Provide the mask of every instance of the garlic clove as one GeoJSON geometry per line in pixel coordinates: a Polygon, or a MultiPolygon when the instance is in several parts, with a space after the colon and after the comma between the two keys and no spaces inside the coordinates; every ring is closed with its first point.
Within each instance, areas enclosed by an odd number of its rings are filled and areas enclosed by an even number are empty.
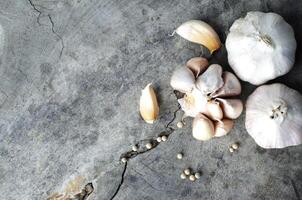
{"type": "Polygon", "coordinates": [[[156,95],[153,88],[152,87],[150,82],[142,91],[142,93],[140,99],[140,113],[142,117],[147,123],[152,124],[157,119],[159,112],[159,108],[157,100],[156,95]]]}
{"type": "Polygon", "coordinates": [[[229,133],[233,127],[234,125],[234,121],[229,119],[224,119],[220,121],[216,121],[215,124],[215,137],[220,137],[225,135],[229,133]]]}
{"type": "Polygon", "coordinates": [[[205,141],[211,139],[214,135],[214,126],[212,121],[202,114],[198,114],[194,119],[193,121],[192,128],[192,134],[194,138],[198,140],[205,141]]]}
{"type": "Polygon", "coordinates": [[[222,73],[222,77],[224,82],[224,85],[218,90],[217,90],[213,96],[214,97],[226,97],[239,95],[241,92],[241,85],[239,81],[236,76],[232,73],[230,72],[226,72],[226,71],[222,73]]]}
{"type": "Polygon", "coordinates": [[[239,117],[243,110],[243,105],[241,100],[239,99],[225,99],[217,98],[216,100],[220,102],[221,104],[222,109],[224,114],[224,117],[231,119],[235,119],[239,117]]]}
{"type": "Polygon", "coordinates": [[[197,88],[203,93],[207,95],[211,95],[223,86],[222,72],[222,68],[220,65],[216,64],[211,64],[206,71],[197,78],[196,83],[195,83],[197,88]]]}
{"type": "Polygon", "coordinates": [[[208,101],[206,104],[206,110],[204,114],[206,114],[206,116],[213,120],[221,120],[223,117],[223,112],[220,106],[219,102],[215,101],[208,101]]]}
{"type": "Polygon", "coordinates": [[[183,67],[179,68],[174,71],[170,81],[170,84],[174,90],[177,90],[184,93],[191,92],[194,86],[195,80],[194,74],[187,68],[186,67],[183,67]]]}
{"type": "Polygon", "coordinates": [[[186,66],[192,71],[196,78],[197,77],[198,77],[200,73],[204,72],[209,65],[209,63],[207,59],[202,57],[194,57],[187,61],[186,66]]]}
{"type": "Polygon", "coordinates": [[[221,44],[219,37],[215,31],[211,26],[204,22],[199,20],[191,20],[184,23],[177,28],[175,32],[182,37],[188,41],[200,44],[208,48],[211,53],[211,54],[216,50],[220,48],[221,44]]]}

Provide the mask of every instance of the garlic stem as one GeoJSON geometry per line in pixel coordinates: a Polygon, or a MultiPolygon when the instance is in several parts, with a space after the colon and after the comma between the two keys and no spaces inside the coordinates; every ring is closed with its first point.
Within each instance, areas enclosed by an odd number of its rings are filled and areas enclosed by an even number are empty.
{"type": "Polygon", "coordinates": [[[287,110],[287,106],[286,106],[285,102],[281,102],[283,103],[280,103],[277,107],[272,109],[271,113],[270,118],[273,119],[277,118],[279,116],[283,116],[285,115],[287,110]]]}

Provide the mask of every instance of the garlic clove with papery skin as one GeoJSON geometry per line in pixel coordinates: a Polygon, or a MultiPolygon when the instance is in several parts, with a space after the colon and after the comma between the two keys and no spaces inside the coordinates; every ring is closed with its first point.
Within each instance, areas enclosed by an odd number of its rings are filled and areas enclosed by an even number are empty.
{"type": "Polygon", "coordinates": [[[222,87],[224,83],[222,77],[222,68],[220,65],[216,64],[211,64],[206,71],[198,77],[195,84],[198,89],[203,93],[210,96],[212,94],[222,87]]]}
{"type": "Polygon", "coordinates": [[[234,121],[229,119],[224,119],[220,121],[216,121],[214,125],[215,125],[215,135],[213,136],[217,137],[220,137],[225,135],[229,133],[233,127],[234,125],[234,121]]]}
{"type": "Polygon", "coordinates": [[[214,136],[214,132],[215,130],[212,121],[202,114],[198,114],[194,119],[193,121],[192,128],[192,134],[194,138],[198,140],[205,141],[210,139],[214,136]]]}
{"type": "Polygon", "coordinates": [[[201,93],[196,87],[193,87],[193,88],[192,92],[186,93],[184,97],[180,99],[178,99],[178,101],[182,109],[185,113],[186,116],[194,117],[200,113],[206,111],[206,106],[207,100],[206,96],[201,93]]]}
{"type": "Polygon", "coordinates": [[[223,79],[224,85],[211,96],[215,97],[226,97],[239,95],[241,92],[241,85],[239,81],[235,75],[233,73],[225,71],[225,72],[222,73],[222,77],[223,79]]]}
{"type": "Polygon", "coordinates": [[[147,123],[152,124],[153,124],[156,119],[157,119],[159,112],[159,108],[155,92],[151,85],[151,83],[149,83],[142,91],[142,93],[140,99],[140,113],[142,117],[147,123]]]}
{"type": "Polygon", "coordinates": [[[221,44],[219,37],[215,31],[211,26],[204,22],[199,20],[191,20],[184,23],[177,28],[175,32],[182,37],[188,41],[200,44],[208,48],[211,53],[211,54],[216,50],[220,48],[221,44]]]}
{"type": "Polygon", "coordinates": [[[209,63],[207,59],[202,57],[194,57],[187,61],[186,66],[194,73],[195,77],[198,77],[200,73],[204,72],[207,68],[209,65],[209,63]]]}
{"type": "Polygon", "coordinates": [[[224,117],[231,119],[235,119],[239,117],[241,114],[243,110],[243,104],[241,100],[239,99],[227,99],[217,98],[215,99],[222,104],[219,105],[221,105],[224,115],[224,117]]]}
{"type": "Polygon", "coordinates": [[[248,98],[246,104],[246,114],[245,125],[248,133],[251,135],[258,145],[264,148],[282,148],[302,144],[302,95],[298,92],[282,84],[275,83],[277,84],[263,85],[257,88],[248,98]]]}
{"type": "Polygon", "coordinates": [[[203,113],[208,117],[213,120],[221,120],[223,117],[223,112],[220,106],[220,103],[216,101],[212,100],[206,103],[206,111],[203,113]]]}
{"type": "Polygon", "coordinates": [[[182,67],[177,69],[173,72],[170,82],[170,84],[174,90],[177,90],[184,93],[191,92],[194,86],[195,80],[195,79],[194,75],[192,71],[186,67],[182,67]]]}

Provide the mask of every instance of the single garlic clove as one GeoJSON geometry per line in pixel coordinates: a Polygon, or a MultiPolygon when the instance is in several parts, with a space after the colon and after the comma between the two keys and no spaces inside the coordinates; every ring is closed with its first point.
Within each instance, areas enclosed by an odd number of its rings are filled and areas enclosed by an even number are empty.
{"type": "Polygon", "coordinates": [[[225,99],[217,98],[216,100],[220,102],[221,104],[222,109],[224,114],[224,117],[231,119],[235,119],[239,117],[241,114],[243,110],[243,105],[241,100],[239,99],[225,99]]]}
{"type": "Polygon", "coordinates": [[[179,68],[174,71],[170,81],[170,84],[174,90],[177,90],[184,93],[191,92],[194,86],[195,80],[194,74],[186,67],[182,67],[180,68],[179,68]]]}
{"type": "Polygon", "coordinates": [[[215,31],[211,26],[204,22],[199,20],[191,20],[184,23],[177,28],[175,32],[182,37],[188,41],[200,44],[208,48],[211,53],[211,54],[216,50],[220,48],[221,44],[219,37],[215,31]]]}
{"type": "Polygon", "coordinates": [[[186,66],[192,71],[196,78],[197,77],[198,77],[200,73],[204,72],[209,65],[209,63],[207,59],[202,57],[194,57],[187,61],[186,66]]]}
{"type": "Polygon", "coordinates": [[[194,118],[192,126],[192,134],[194,138],[198,140],[205,141],[211,139],[214,135],[214,126],[212,122],[212,121],[202,114],[199,114],[194,118]]]}
{"type": "Polygon", "coordinates": [[[229,133],[233,127],[234,125],[234,121],[229,119],[223,119],[223,120],[215,122],[215,137],[220,137],[225,135],[229,133]]]}
{"type": "Polygon", "coordinates": [[[140,113],[142,117],[147,123],[152,124],[157,119],[159,112],[159,108],[155,92],[150,83],[142,90],[142,94],[140,98],[140,113]]]}
{"type": "Polygon", "coordinates": [[[197,88],[203,93],[207,95],[211,95],[212,94],[222,87],[224,83],[222,77],[222,68],[220,65],[216,64],[211,64],[206,71],[197,78],[196,83],[195,83],[197,88]]]}
{"type": "Polygon", "coordinates": [[[224,71],[226,72],[223,72],[222,76],[224,83],[224,85],[218,90],[217,90],[213,96],[214,97],[226,97],[239,95],[241,92],[241,85],[238,79],[233,73],[224,71]]]}
{"type": "Polygon", "coordinates": [[[220,106],[219,102],[215,101],[208,101],[206,104],[206,113],[205,111],[206,116],[213,120],[221,120],[223,117],[223,112],[220,106]]]}

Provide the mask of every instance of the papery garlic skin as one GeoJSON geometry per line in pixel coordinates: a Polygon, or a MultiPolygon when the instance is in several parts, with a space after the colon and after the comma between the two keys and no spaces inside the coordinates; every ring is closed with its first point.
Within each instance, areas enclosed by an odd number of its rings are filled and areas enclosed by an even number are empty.
{"type": "Polygon", "coordinates": [[[241,85],[239,81],[235,75],[233,73],[225,71],[222,75],[223,79],[224,85],[211,96],[216,97],[223,97],[236,96],[240,94],[241,92],[241,85]]]}
{"type": "Polygon", "coordinates": [[[285,148],[283,147],[298,145],[302,143],[302,95],[298,92],[282,84],[278,84],[265,85],[258,87],[248,98],[246,105],[246,114],[245,125],[248,132],[254,139],[258,145],[264,148],[285,148]]]}
{"type": "Polygon", "coordinates": [[[193,88],[192,92],[186,93],[186,94],[183,98],[179,99],[178,100],[179,103],[186,116],[194,117],[200,113],[202,113],[206,111],[206,106],[207,100],[206,96],[201,93],[196,87],[193,87],[193,88]]]}
{"type": "Polygon", "coordinates": [[[201,114],[199,114],[194,118],[192,126],[192,134],[194,138],[198,140],[205,141],[210,139],[214,136],[214,132],[215,130],[212,121],[205,116],[201,114]]]}
{"type": "Polygon", "coordinates": [[[195,57],[190,59],[189,59],[186,64],[187,67],[192,71],[196,78],[197,77],[198,77],[200,73],[204,72],[207,68],[209,65],[209,63],[207,59],[202,57],[195,57]]]}
{"type": "Polygon", "coordinates": [[[229,133],[233,127],[234,125],[234,121],[229,119],[224,119],[220,121],[216,121],[214,125],[215,125],[215,135],[213,136],[217,137],[221,137],[229,133]]]}
{"type": "Polygon", "coordinates": [[[195,83],[197,88],[203,93],[206,95],[210,95],[215,92],[222,87],[224,83],[222,77],[222,68],[220,65],[216,64],[211,64],[206,71],[197,78],[196,83],[195,83]]]}
{"type": "Polygon", "coordinates": [[[221,107],[223,111],[224,117],[231,119],[237,119],[241,114],[243,110],[243,104],[241,100],[239,99],[226,99],[219,98],[215,99],[219,102],[220,102],[221,107]]]}
{"type": "Polygon", "coordinates": [[[279,15],[274,13],[252,12],[248,12],[246,16],[235,21],[231,27],[226,40],[226,47],[228,54],[228,60],[230,65],[240,79],[247,81],[255,85],[263,84],[264,83],[279,76],[286,74],[292,67],[295,59],[296,43],[292,27],[279,15]]]}
{"type": "Polygon", "coordinates": [[[206,102],[206,108],[204,114],[206,114],[206,116],[213,120],[221,120],[223,117],[223,112],[219,103],[219,102],[213,100],[206,102]]]}
{"type": "Polygon", "coordinates": [[[177,69],[173,72],[170,82],[170,84],[174,90],[177,90],[184,93],[191,92],[194,86],[195,82],[195,77],[192,71],[186,67],[182,67],[177,69]]]}
{"type": "Polygon", "coordinates": [[[151,85],[151,83],[149,83],[142,91],[142,93],[140,99],[140,113],[142,117],[147,123],[152,124],[153,124],[156,119],[157,119],[159,112],[159,108],[155,92],[151,85]]]}
{"type": "Polygon", "coordinates": [[[188,41],[200,44],[208,48],[211,53],[220,48],[221,44],[221,42],[218,35],[212,27],[206,23],[202,21],[198,20],[191,20],[184,23],[177,28],[175,32],[182,37],[188,41]]]}

